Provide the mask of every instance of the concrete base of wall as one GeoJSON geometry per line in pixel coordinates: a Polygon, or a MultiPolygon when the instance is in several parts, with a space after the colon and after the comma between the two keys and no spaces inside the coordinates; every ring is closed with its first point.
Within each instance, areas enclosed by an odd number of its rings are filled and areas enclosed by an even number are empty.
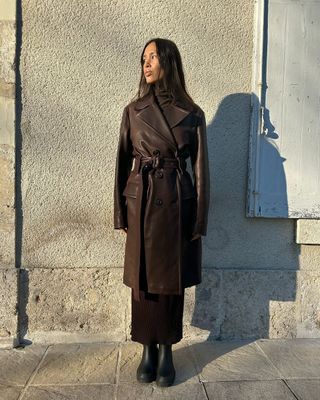
{"type": "MultiPolygon", "coordinates": [[[[310,271],[222,270],[204,269],[203,274],[203,282],[198,286],[186,289],[184,316],[184,339],[236,339],[320,337],[319,315],[320,301],[318,294],[320,287],[320,274],[310,271]]],[[[25,292],[25,314],[24,339],[39,343],[122,341],[130,340],[131,302],[130,289],[122,283],[122,268],[102,269],[44,269],[36,268],[25,270],[22,275],[22,286],[25,292]]]]}
{"type": "Polygon", "coordinates": [[[17,299],[17,271],[14,267],[10,269],[4,269],[0,270],[0,340],[0,348],[11,348],[17,345],[17,341],[16,337],[17,331],[17,313],[16,309],[17,299]]]}
{"type": "Polygon", "coordinates": [[[17,338],[12,337],[7,339],[5,338],[0,338],[0,349],[3,350],[11,349],[18,346],[19,344],[19,342],[17,338]]]}
{"type": "Polygon", "coordinates": [[[296,243],[303,244],[320,244],[320,219],[297,219],[296,228],[296,243]]]}

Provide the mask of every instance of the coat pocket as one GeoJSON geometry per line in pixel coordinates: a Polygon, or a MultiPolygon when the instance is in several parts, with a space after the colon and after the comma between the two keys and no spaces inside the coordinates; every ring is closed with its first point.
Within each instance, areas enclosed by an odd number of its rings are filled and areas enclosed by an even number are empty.
{"type": "Polygon", "coordinates": [[[122,194],[127,197],[137,198],[138,188],[138,187],[137,183],[132,182],[128,181],[126,186],[122,194]]]}

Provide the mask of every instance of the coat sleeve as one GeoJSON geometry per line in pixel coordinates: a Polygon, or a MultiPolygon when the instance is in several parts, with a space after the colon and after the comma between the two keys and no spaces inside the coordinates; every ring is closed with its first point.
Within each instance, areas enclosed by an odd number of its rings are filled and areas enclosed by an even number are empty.
{"type": "Polygon", "coordinates": [[[131,170],[133,157],[132,150],[132,143],[130,137],[130,125],[128,112],[128,108],[126,106],[123,112],[118,143],[115,171],[114,192],[114,229],[127,228],[127,221],[126,198],[122,194],[125,188],[131,170]]]}
{"type": "Polygon", "coordinates": [[[206,121],[204,112],[200,109],[200,114],[196,130],[196,141],[197,139],[196,153],[192,161],[192,166],[194,178],[194,182],[197,194],[196,213],[192,236],[200,235],[205,236],[207,233],[208,215],[210,196],[210,180],[209,169],[208,154],[206,128],[206,121]]]}

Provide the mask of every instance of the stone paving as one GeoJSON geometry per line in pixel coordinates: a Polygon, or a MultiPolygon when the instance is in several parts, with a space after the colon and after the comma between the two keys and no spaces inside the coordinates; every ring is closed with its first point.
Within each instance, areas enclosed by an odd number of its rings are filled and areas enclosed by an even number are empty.
{"type": "Polygon", "coordinates": [[[158,388],[154,382],[150,384],[141,384],[136,381],[135,374],[142,352],[142,346],[134,342],[118,343],[81,343],[46,345],[33,344],[25,347],[8,350],[0,350],[0,400],[77,400],[134,399],[233,400],[320,400],[320,339],[304,339],[270,340],[261,339],[254,341],[223,341],[197,342],[183,341],[173,346],[173,354],[176,371],[176,379],[174,385],[168,388],[158,388]]]}

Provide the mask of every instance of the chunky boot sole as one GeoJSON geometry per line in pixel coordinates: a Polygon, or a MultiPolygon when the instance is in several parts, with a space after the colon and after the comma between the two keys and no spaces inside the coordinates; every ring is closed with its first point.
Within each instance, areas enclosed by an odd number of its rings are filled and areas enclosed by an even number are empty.
{"type": "Polygon", "coordinates": [[[137,371],[137,381],[141,383],[150,383],[156,380],[156,373],[152,374],[144,374],[146,373],[140,374],[137,371]]]}
{"type": "Polygon", "coordinates": [[[172,345],[168,345],[160,344],[159,348],[157,373],[156,384],[161,387],[165,387],[170,386],[173,384],[175,377],[175,369],[173,364],[172,355],[172,345]]]}
{"type": "Polygon", "coordinates": [[[163,387],[167,387],[172,385],[174,383],[175,377],[175,370],[172,375],[168,376],[165,376],[157,375],[156,382],[157,386],[163,387]]]}

